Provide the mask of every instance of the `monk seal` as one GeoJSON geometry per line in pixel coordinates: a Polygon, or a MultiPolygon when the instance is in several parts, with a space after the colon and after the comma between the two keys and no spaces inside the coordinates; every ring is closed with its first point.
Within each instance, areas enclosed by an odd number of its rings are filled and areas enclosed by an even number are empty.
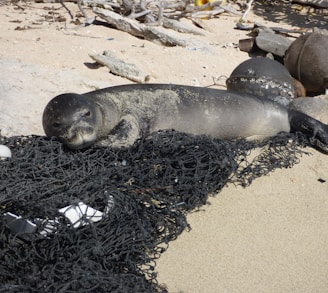
{"type": "Polygon", "coordinates": [[[129,85],[116,86],[81,94],[68,93],[57,96],[51,100],[45,108],[43,115],[43,127],[46,135],[50,137],[54,136],[72,149],[81,149],[91,145],[120,147],[132,145],[138,138],[159,130],[170,129],[196,135],[207,135],[217,138],[224,139],[245,138],[251,140],[258,140],[272,136],[280,132],[301,131],[307,134],[311,139],[314,145],[323,151],[328,152],[328,126],[303,113],[284,107],[265,98],[251,96],[229,91],[207,88],[168,84],[133,84],[129,85]]]}

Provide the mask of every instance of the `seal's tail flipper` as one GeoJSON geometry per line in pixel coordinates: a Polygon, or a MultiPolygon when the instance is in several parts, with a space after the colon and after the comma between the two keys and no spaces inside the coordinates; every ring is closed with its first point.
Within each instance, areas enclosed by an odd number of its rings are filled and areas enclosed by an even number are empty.
{"type": "Polygon", "coordinates": [[[288,115],[291,128],[291,132],[299,131],[307,135],[311,144],[316,148],[321,151],[328,154],[328,125],[325,124],[306,114],[295,110],[289,109],[288,111],[288,115]]]}

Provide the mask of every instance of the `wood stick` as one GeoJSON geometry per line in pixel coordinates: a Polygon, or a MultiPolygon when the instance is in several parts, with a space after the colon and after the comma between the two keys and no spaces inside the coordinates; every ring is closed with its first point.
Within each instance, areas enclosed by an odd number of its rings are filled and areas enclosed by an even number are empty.
{"type": "Polygon", "coordinates": [[[246,4],[247,8],[242,17],[242,20],[245,20],[247,15],[249,12],[251,8],[252,4],[254,0],[249,0],[246,4]]]}
{"type": "Polygon", "coordinates": [[[175,32],[166,29],[162,27],[156,27],[143,24],[135,20],[126,18],[112,11],[109,11],[105,9],[94,7],[93,12],[110,24],[118,29],[129,33],[135,36],[144,38],[144,39],[152,41],[159,42],[167,46],[197,47],[207,47],[204,43],[181,35],[175,32]]]}
{"type": "Polygon", "coordinates": [[[185,33],[189,33],[197,35],[205,35],[205,31],[194,26],[191,26],[176,20],[167,18],[168,17],[164,17],[163,20],[163,27],[175,30],[179,32],[185,33]]]}
{"type": "Polygon", "coordinates": [[[150,77],[150,75],[146,74],[139,69],[133,64],[124,62],[124,61],[116,57],[112,52],[108,51],[104,51],[103,54],[89,54],[90,57],[96,62],[109,68],[111,73],[121,76],[138,83],[143,83],[149,81],[150,77]]]}
{"type": "Polygon", "coordinates": [[[194,18],[209,18],[222,13],[226,11],[222,8],[216,8],[218,9],[210,10],[199,11],[192,13],[191,17],[194,18]]]}

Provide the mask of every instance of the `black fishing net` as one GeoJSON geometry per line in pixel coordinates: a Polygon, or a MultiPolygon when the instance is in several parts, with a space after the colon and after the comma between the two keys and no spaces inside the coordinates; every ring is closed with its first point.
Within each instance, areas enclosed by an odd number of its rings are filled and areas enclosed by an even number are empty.
{"type": "Polygon", "coordinates": [[[228,182],[247,186],[256,178],[279,168],[288,168],[297,163],[308,141],[300,134],[282,134],[259,145],[242,140],[224,141],[201,136],[194,136],[163,130],[137,142],[133,147],[124,149],[102,148],[91,148],[81,151],[70,151],[56,140],[38,136],[0,138],[0,143],[8,146],[12,152],[12,158],[0,161],[0,292],[167,292],[157,283],[155,261],[167,248],[169,242],[175,239],[185,230],[189,228],[186,218],[187,213],[207,203],[208,196],[218,192],[228,182]],[[256,148],[258,155],[250,159],[256,148]]]}

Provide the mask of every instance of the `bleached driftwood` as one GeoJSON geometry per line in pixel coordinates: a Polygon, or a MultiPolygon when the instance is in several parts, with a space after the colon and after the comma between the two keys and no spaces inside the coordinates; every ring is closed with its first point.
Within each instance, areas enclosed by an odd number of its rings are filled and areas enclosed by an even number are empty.
{"type": "Polygon", "coordinates": [[[174,30],[179,32],[186,33],[190,33],[196,35],[205,35],[205,34],[204,30],[200,29],[199,29],[196,27],[191,26],[176,20],[164,17],[163,22],[163,27],[166,28],[174,30]]]}
{"type": "Polygon", "coordinates": [[[254,0],[250,0],[246,3],[246,7],[247,7],[242,17],[243,22],[245,20],[247,15],[251,9],[251,7],[253,3],[254,0]]]}
{"type": "MultiPolygon", "coordinates": [[[[237,15],[241,15],[241,13],[234,9],[230,4],[226,5],[226,0],[210,1],[203,5],[195,5],[189,0],[92,0],[33,0],[42,2],[57,1],[63,5],[65,1],[72,1],[76,2],[82,14],[86,20],[84,25],[91,25],[94,21],[96,17],[88,16],[83,5],[85,5],[92,9],[93,13],[98,16],[117,29],[148,40],[161,43],[166,46],[176,46],[202,48],[208,48],[205,44],[193,38],[180,34],[184,33],[198,35],[205,35],[206,30],[178,21],[182,18],[189,18],[196,24],[198,19],[204,18],[208,19],[224,12],[237,15]]],[[[68,12],[70,11],[64,6],[68,12]]]]}
{"type": "Polygon", "coordinates": [[[227,13],[232,14],[240,16],[242,15],[242,13],[233,8],[230,4],[226,5],[220,5],[221,1],[216,1],[218,2],[208,3],[206,4],[198,7],[194,7],[193,10],[195,10],[191,15],[192,18],[210,18],[218,14],[220,14],[224,12],[229,12],[227,13]],[[207,4],[211,4],[208,7],[213,9],[209,10],[205,9],[205,8],[207,4]],[[195,8],[200,8],[198,9],[195,8]]]}
{"type": "Polygon", "coordinates": [[[116,57],[112,52],[108,51],[104,51],[103,54],[89,54],[90,57],[96,62],[109,68],[111,73],[115,74],[136,82],[138,83],[142,83],[146,82],[150,79],[150,75],[147,74],[143,72],[139,69],[133,64],[124,62],[124,61],[116,57]]]}
{"type": "Polygon", "coordinates": [[[219,14],[223,13],[226,10],[222,9],[224,8],[218,7],[212,10],[203,10],[192,13],[191,16],[193,18],[211,18],[216,15],[219,14]]]}
{"type": "Polygon", "coordinates": [[[146,25],[135,20],[124,17],[112,11],[111,11],[97,7],[93,7],[93,12],[104,20],[118,29],[129,33],[134,36],[141,37],[147,40],[160,42],[164,45],[169,46],[196,47],[207,47],[199,41],[183,36],[172,31],[159,26],[158,27],[146,25]]]}

